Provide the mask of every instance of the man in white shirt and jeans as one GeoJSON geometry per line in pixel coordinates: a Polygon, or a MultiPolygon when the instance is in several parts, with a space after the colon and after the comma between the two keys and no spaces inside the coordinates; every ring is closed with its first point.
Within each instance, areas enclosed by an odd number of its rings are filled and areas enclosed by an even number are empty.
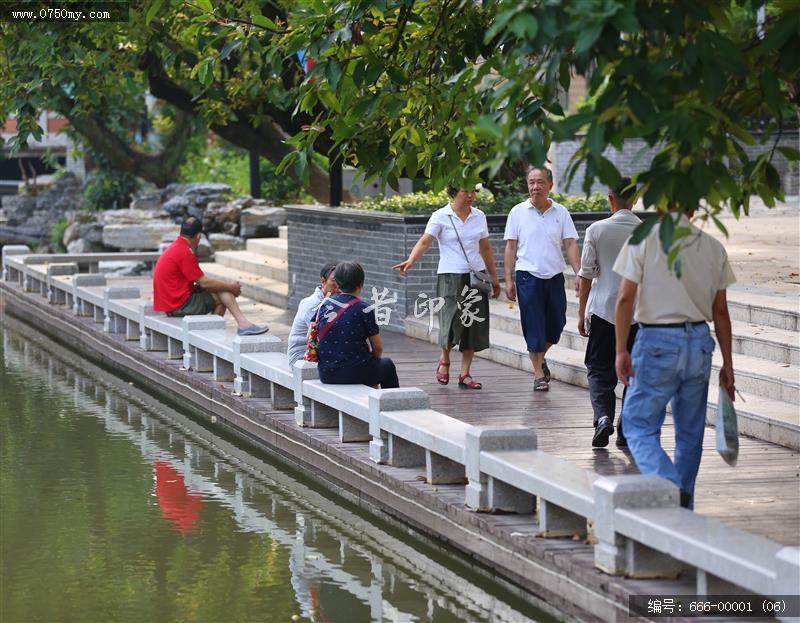
{"type": "MultiPolygon", "coordinates": [[[[578,278],[579,295],[578,331],[584,337],[589,336],[584,361],[587,368],[587,376],[593,413],[593,423],[595,430],[592,441],[592,447],[605,447],[608,443],[609,436],[614,433],[614,421],[616,406],[615,390],[618,382],[615,369],[615,306],[621,278],[613,270],[613,266],[620,251],[641,220],[632,213],[631,208],[636,189],[629,177],[623,177],[617,188],[609,190],[608,201],[612,216],[592,224],[586,231],[582,250],[581,267],[578,278]]],[[[627,447],[623,432],[623,424],[620,418],[617,428],[617,447],[627,447]]],[[[636,333],[636,324],[631,329],[628,339],[628,351],[632,347],[636,333]]]]}
{"type": "Polygon", "coordinates": [[[616,369],[618,377],[629,389],[622,416],[629,445],[637,466],[642,474],[662,476],[680,487],[681,505],[693,509],[695,483],[701,459],[712,357],[715,345],[707,323],[712,320],[722,356],[719,378],[720,391],[726,391],[734,399],[731,323],[727,305],[726,290],[735,280],[724,246],[708,234],[691,225],[686,215],[675,222],[675,228],[690,227],[690,233],[680,241],[680,277],[671,269],[656,226],[638,245],[625,244],[614,265],[614,269],[622,278],[616,308],[616,369]],[[665,417],[665,407],[671,400],[675,439],[674,460],[661,447],[661,430],[665,417]],[[636,306],[635,318],[639,327],[632,354],[627,351],[628,334],[633,316],[634,302],[636,306]]]}
{"type": "Polygon", "coordinates": [[[578,236],[573,222],[566,208],[550,199],[548,195],[553,186],[552,172],[545,167],[530,167],[526,177],[530,199],[513,207],[508,216],[504,237],[506,244],[504,258],[507,296],[510,301],[519,301],[522,330],[534,371],[534,391],[548,391],[550,376],[544,357],[548,349],[559,340],[566,322],[566,297],[563,272],[566,267],[562,251],[562,243],[576,276],[580,268],[580,254],[577,242],[578,236]]]}

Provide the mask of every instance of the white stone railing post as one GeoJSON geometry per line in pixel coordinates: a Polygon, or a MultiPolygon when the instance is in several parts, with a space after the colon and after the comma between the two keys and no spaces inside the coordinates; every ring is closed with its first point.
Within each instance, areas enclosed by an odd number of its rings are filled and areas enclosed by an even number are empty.
{"type": "Polygon", "coordinates": [[[309,380],[315,380],[319,378],[319,375],[316,363],[300,360],[294,364],[293,370],[295,407],[295,419],[298,426],[305,427],[313,425],[311,400],[303,395],[303,382],[309,380]]]}
{"type": "Polygon", "coordinates": [[[595,500],[594,522],[595,532],[598,541],[594,551],[595,566],[610,574],[644,578],[661,577],[675,577],[684,568],[680,562],[618,533],[616,527],[616,511],[622,509],[673,508],[679,506],[679,488],[673,483],[658,476],[624,475],[598,478],[593,485],[595,500]]]}
{"type": "Polygon", "coordinates": [[[52,282],[53,276],[72,275],[78,273],[78,266],[74,263],[63,263],[59,264],[48,264],[46,272],[46,277],[47,301],[51,304],[66,304],[66,295],[56,289],[52,282]],[[63,295],[64,300],[61,300],[63,295]]]}
{"type": "Polygon", "coordinates": [[[7,245],[2,247],[2,279],[5,281],[12,281],[15,276],[11,270],[6,265],[6,257],[13,255],[25,255],[30,254],[30,249],[25,245],[7,245]]]}
{"type": "Polygon", "coordinates": [[[75,315],[82,316],[88,315],[85,301],[79,296],[78,289],[82,287],[106,286],[106,279],[105,275],[99,274],[78,274],[74,276],[72,283],[73,289],[73,311],[75,315]]]}
{"type": "Polygon", "coordinates": [[[106,287],[104,290],[104,332],[111,333],[124,333],[127,329],[126,319],[119,316],[109,311],[109,301],[115,299],[137,299],[141,296],[139,288],[131,287],[106,287]]]}
{"type": "Polygon", "coordinates": [[[182,330],[183,368],[198,371],[207,371],[213,368],[213,356],[204,357],[197,348],[191,345],[190,337],[189,333],[193,331],[210,330],[225,330],[225,321],[223,317],[214,315],[188,315],[183,317],[181,322],[182,330]]]}
{"type": "MultiPolygon", "coordinates": [[[[254,382],[250,374],[242,371],[241,362],[241,355],[246,353],[267,352],[281,352],[281,340],[275,336],[262,336],[236,336],[233,341],[234,388],[233,393],[237,395],[249,396],[268,397],[263,395],[263,391],[253,387],[258,381],[254,382]]],[[[266,385],[266,380],[260,380],[266,385]]]]}
{"type": "Polygon", "coordinates": [[[430,399],[425,391],[414,388],[410,389],[400,388],[381,390],[373,390],[369,396],[369,433],[371,437],[369,448],[370,459],[381,464],[388,462],[389,458],[387,438],[387,434],[381,430],[380,419],[380,413],[387,411],[399,411],[417,409],[430,409],[430,399]]]}
{"type": "Polygon", "coordinates": [[[142,300],[139,303],[139,337],[141,349],[147,351],[153,350],[154,347],[151,330],[146,327],[146,316],[154,314],[154,311],[152,302],[142,300]]]}
{"type": "Polygon", "coordinates": [[[481,452],[512,450],[537,450],[537,434],[527,426],[512,426],[503,427],[481,426],[474,426],[467,430],[465,444],[465,452],[466,474],[468,481],[465,492],[465,505],[472,510],[481,511],[499,510],[508,512],[529,513],[533,510],[535,501],[531,495],[488,476],[481,471],[480,458],[481,452]]]}

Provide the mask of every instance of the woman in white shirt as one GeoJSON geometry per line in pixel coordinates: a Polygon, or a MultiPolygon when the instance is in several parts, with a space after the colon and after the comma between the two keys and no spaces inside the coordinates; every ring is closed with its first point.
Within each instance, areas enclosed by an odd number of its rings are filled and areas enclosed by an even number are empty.
{"type": "Polygon", "coordinates": [[[426,301],[431,310],[439,312],[439,344],[442,350],[436,371],[436,381],[444,386],[449,383],[450,352],[457,345],[462,354],[459,378],[459,387],[470,389],[481,389],[482,385],[471,377],[470,370],[475,352],[489,348],[489,311],[488,296],[470,287],[470,271],[488,271],[492,281],[492,298],[499,296],[500,288],[485,215],[482,211],[471,206],[477,193],[448,186],[451,202],[431,215],[425,231],[415,245],[407,259],[394,267],[403,275],[418,261],[436,240],[440,250],[436,298],[426,301]]]}

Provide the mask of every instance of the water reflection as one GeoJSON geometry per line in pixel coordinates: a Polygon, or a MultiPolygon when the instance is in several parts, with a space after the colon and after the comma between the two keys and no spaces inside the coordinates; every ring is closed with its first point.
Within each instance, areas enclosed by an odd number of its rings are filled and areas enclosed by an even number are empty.
{"type": "MultiPolygon", "coordinates": [[[[97,575],[108,590],[94,595],[87,583],[54,582],[51,597],[67,608],[77,589],[89,613],[94,598],[98,613],[114,610],[100,599],[124,599],[112,620],[287,621],[293,616],[312,621],[553,621],[539,610],[494,588],[477,574],[467,577],[422,552],[287,475],[284,471],[249,454],[120,380],[82,361],[80,370],[63,361],[72,354],[49,345],[47,351],[36,343],[29,327],[7,318],[3,330],[2,415],[4,436],[12,432],[23,443],[36,443],[37,434],[24,435],[27,426],[52,427],[53,414],[70,429],[59,432],[59,439],[78,437],[80,445],[58,450],[72,480],[66,481],[60,495],[74,495],[89,511],[77,514],[89,524],[88,548],[96,541],[100,558],[111,548],[124,552],[97,575]],[[139,591],[145,591],[155,603],[144,606],[139,591]],[[24,411],[25,427],[19,427],[20,411],[24,411]],[[74,465],[82,465],[81,474],[72,474],[74,465]],[[142,544],[130,543],[135,534],[142,544]]],[[[25,602],[26,579],[36,574],[37,561],[23,554],[14,560],[3,560],[3,569],[12,568],[2,589],[3,615],[40,613],[36,606],[25,602]]],[[[29,536],[58,557],[61,540],[70,538],[69,526],[29,536]]],[[[2,466],[14,479],[43,471],[18,459],[2,466]]],[[[27,512],[23,500],[4,501],[4,515],[27,512]]],[[[91,620],[75,611],[58,618],[91,620]]],[[[77,522],[71,527],[79,538],[86,529],[77,522]]],[[[45,460],[39,454],[25,460],[45,460]]]]}

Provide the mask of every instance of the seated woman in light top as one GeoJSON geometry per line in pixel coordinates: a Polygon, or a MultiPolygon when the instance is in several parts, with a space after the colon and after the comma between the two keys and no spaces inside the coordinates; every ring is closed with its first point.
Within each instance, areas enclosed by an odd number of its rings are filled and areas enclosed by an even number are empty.
{"type": "Polygon", "coordinates": [[[449,383],[450,352],[456,345],[462,353],[458,387],[480,390],[483,386],[472,378],[470,371],[475,352],[489,348],[489,309],[488,296],[470,288],[470,268],[474,271],[488,271],[491,276],[493,298],[499,297],[500,287],[489,237],[486,215],[472,206],[476,192],[449,186],[448,191],[452,202],[431,214],[424,233],[416,243],[407,260],[393,267],[404,276],[431,246],[434,240],[438,241],[440,255],[436,295],[439,311],[439,344],[442,349],[436,372],[436,381],[444,386],[449,383]]]}
{"type": "Polygon", "coordinates": [[[288,337],[287,354],[289,366],[293,367],[296,362],[302,360],[306,350],[309,326],[314,318],[320,304],[325,298],[339,292],[335,280],[335,263],[327,263],[320,272],[320,283],[311,295],[301,300],[298,306],[296,314],[288,337]]]}
{"type": "Polygon", "coordinates": [[[382,357],[383,347],[373,305],[359,298],[365,279],[363,268],[357,262],[340,262],[334,269],[335,278],[339,291],[320,305],[318,337],[318,367],[320,382],[328,384],[360,384],[387,389],[400,387],[395,365],[391,359],[382,357]]]}

